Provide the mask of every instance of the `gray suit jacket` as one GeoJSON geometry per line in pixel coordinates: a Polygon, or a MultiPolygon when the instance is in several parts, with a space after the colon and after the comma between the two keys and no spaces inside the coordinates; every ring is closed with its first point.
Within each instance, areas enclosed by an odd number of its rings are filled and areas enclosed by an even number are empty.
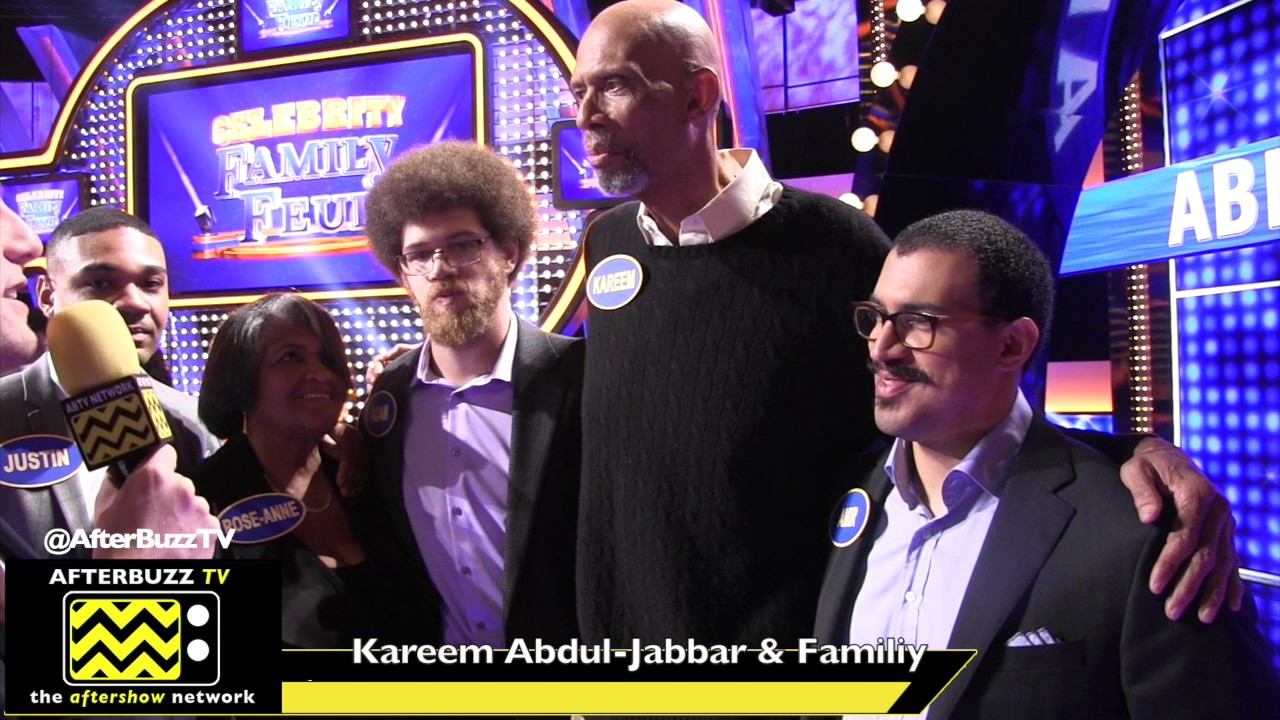
{"type": "MultiPolygon", "coordinates": [[[[544,333],[519,321],[513,373],[514,410],[508,488],[508,511],[504,555],[503,599],[507,640],[541,638],[551,642],[565,642],[578,636],[573,584],[581,442],[580,417],[583,347],[581,340],[544,333]]],[[[425,642],[442,640],[440,600],[427,574],[405,509],[402,483],[405,443],[414,441],[404,435],[409,392],[422,351],[421,347],[394,362],[377,381],[373,392],[387,391],[394,397],[399,416],[390,431],[380,437],[371,435],[362,417],[372,475],[354,516],[370,554],[399,567],[405,585],[403,621],[404,639],[425,642]]]]}
{"type": "MultiPolygon", "coordinates": [[[[54,528],[70,530],[92,527],[92,506],[95,498],[82,498],[77,480],[71,478],[54,485],[32,490],[0,485],[0,559],[17,558],[41,559],[59,557],[70,559],[88,557],[89,553],[77,547],[63,556],[50,555],[43,547],[45,533],[54,528]]],[[[20,372],[0,378],[0,443],[27,435],[42,434],[72,438],[50,371],[49,359],[47,353],[20,372]]],[[[189,475],[201,460],[214,452],[220,443],[198,422],[196,400],[163,384],[155,383],[155,390],[168,415],[173,432],[179,472],[189,475]]]]}
{"type": "MultiPolygon", "coordinates": [[[[1265,643],[1255,625],[1256,612],[1250,599],[1240,613],[1224,612],[1213,625],[1203,625],[1192,614],[1177,623],[1164,618],[1163,599],[1150,592],[1146,583],[1167,533],[1139,522],[1114,464],[1036,417],[1018,455],[967,587],[947,647],[978,650],[978,654],[929,708],[929,718],[1150,718],[1266,717],[1280,705],[1280,692],[1265,643]],[[1043,628],[1062,641],[1053,645],[1008,647],[1013,635],[1043,628]]],[[[859,541],[832,552],[819,601],[815,634],[824,643],[847,644],[851,612],[866,573],[866,556],[885,523],[880,511],[859,541]]],[[[850,473],[854,486],[867,489],[875,513],[892,487],[883,469],[885,454],[862,458],[850,473]]]]}

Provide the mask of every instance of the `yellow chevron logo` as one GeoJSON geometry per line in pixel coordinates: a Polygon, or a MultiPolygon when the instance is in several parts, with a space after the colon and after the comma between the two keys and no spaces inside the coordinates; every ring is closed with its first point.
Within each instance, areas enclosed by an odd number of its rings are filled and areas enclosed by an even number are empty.
{"type": "Polygon", "coordinates": [[[139,417],[142,412],[142,403],[137,394],[130,393],[104,403],[100,405],[83,410],[74,416],[72,422],[77,432],[81,432],[92,423],[107,426],[114,424],[118,415],[125,414],[134,418],[139,417]]]}
{"type": "MultiPolygon", "coordinates": [[[[70,419],[75,435],[79,438],[86,463],[92,466],[101,465],[136,449],[156,443],[156,438],[152,423],[148,418],[141,399],[135,394],[130,394],[75,414],[70,419]]],[[[163,429],[169,430],[166,421],[163,429]]],[[[160,417],[165,418],[162,411],[160,417]]]]}
{"type": "Polygon", "coordinates": [[[85,681],[157,681],[177,680],[181,672],[182,641],[181,634],[182,608],[176,599],[125,599],[109,598],[71,600],[68,616],[69,626],[69,675],[72,680],[85,681]]]}

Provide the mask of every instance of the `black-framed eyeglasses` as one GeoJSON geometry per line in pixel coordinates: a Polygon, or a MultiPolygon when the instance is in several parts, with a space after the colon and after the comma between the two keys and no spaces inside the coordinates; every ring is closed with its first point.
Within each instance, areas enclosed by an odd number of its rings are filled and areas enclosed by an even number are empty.
{"type": "Polygon", "coordinates": [[[917,350],[928,350],[934,342],[938,325],[941,320],[958,321],[987,321],[996,319],[988,316],[941,315],[915,311],[888,313],[882,308],[870,302],[854,302],[852,306],[854,326],[859,335],[867,340],[877,341],[885,323],[893,323],[896,338],[905,348],[917,350]]]}
{"type": "Polygon", "coordinates": [[[433,260],[438,257],[452,268],[457,269],[480,261],[482,244],[492,239],[488,237],[480,237],[456,241],[436,250],[416,250],[396,256],[403,274],[417,276],[427,274],[431,269],[433,260]]]}

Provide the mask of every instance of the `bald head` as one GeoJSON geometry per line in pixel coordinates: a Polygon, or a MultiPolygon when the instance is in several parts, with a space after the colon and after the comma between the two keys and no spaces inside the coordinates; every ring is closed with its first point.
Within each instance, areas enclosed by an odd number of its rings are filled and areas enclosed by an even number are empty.
{"type": "Polygon", "coordinates": [[[579,102],[578,125],[583,131],[589,162],[596,170],[601,188],[612,195],[637,197],[652,206],[661,195],[702,193],[697,185],[706,185],[708,173],[713,183],[716,158],[714,127],[721,100],[720,60],[710,28],[694,10],[673,0],[633,0],[608,7],[589,25],[578,47],[576,68],[569,84],[579,102]]]}
{"type": "Polygon", "coordinates": [[[584,35],[584,43],[592,33],[604,33],[613,41],[634,49],[657,49],[668,58],[680,64],[685,72],[701,68],[711,69],[719,78],[722,64],[711,29],[702,17],[690,7],[674,0],[630,0],[607,7],[597,16],[584,35]]]}

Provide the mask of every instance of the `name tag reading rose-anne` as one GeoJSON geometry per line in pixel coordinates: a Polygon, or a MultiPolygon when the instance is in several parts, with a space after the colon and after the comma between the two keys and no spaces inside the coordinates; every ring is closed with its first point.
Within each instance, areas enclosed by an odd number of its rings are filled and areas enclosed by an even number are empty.
{"type": "Polygon", "coordinates": [[[235,531],[233,542],[240,544],[254,544],[268,541],[285,535],[300,525],[305,517],[306,511],[302,503],[290,495],[279,493],[266,493],[245,498],[229,506],[219,514],[218,519],[224,531],[235,531]]]}

